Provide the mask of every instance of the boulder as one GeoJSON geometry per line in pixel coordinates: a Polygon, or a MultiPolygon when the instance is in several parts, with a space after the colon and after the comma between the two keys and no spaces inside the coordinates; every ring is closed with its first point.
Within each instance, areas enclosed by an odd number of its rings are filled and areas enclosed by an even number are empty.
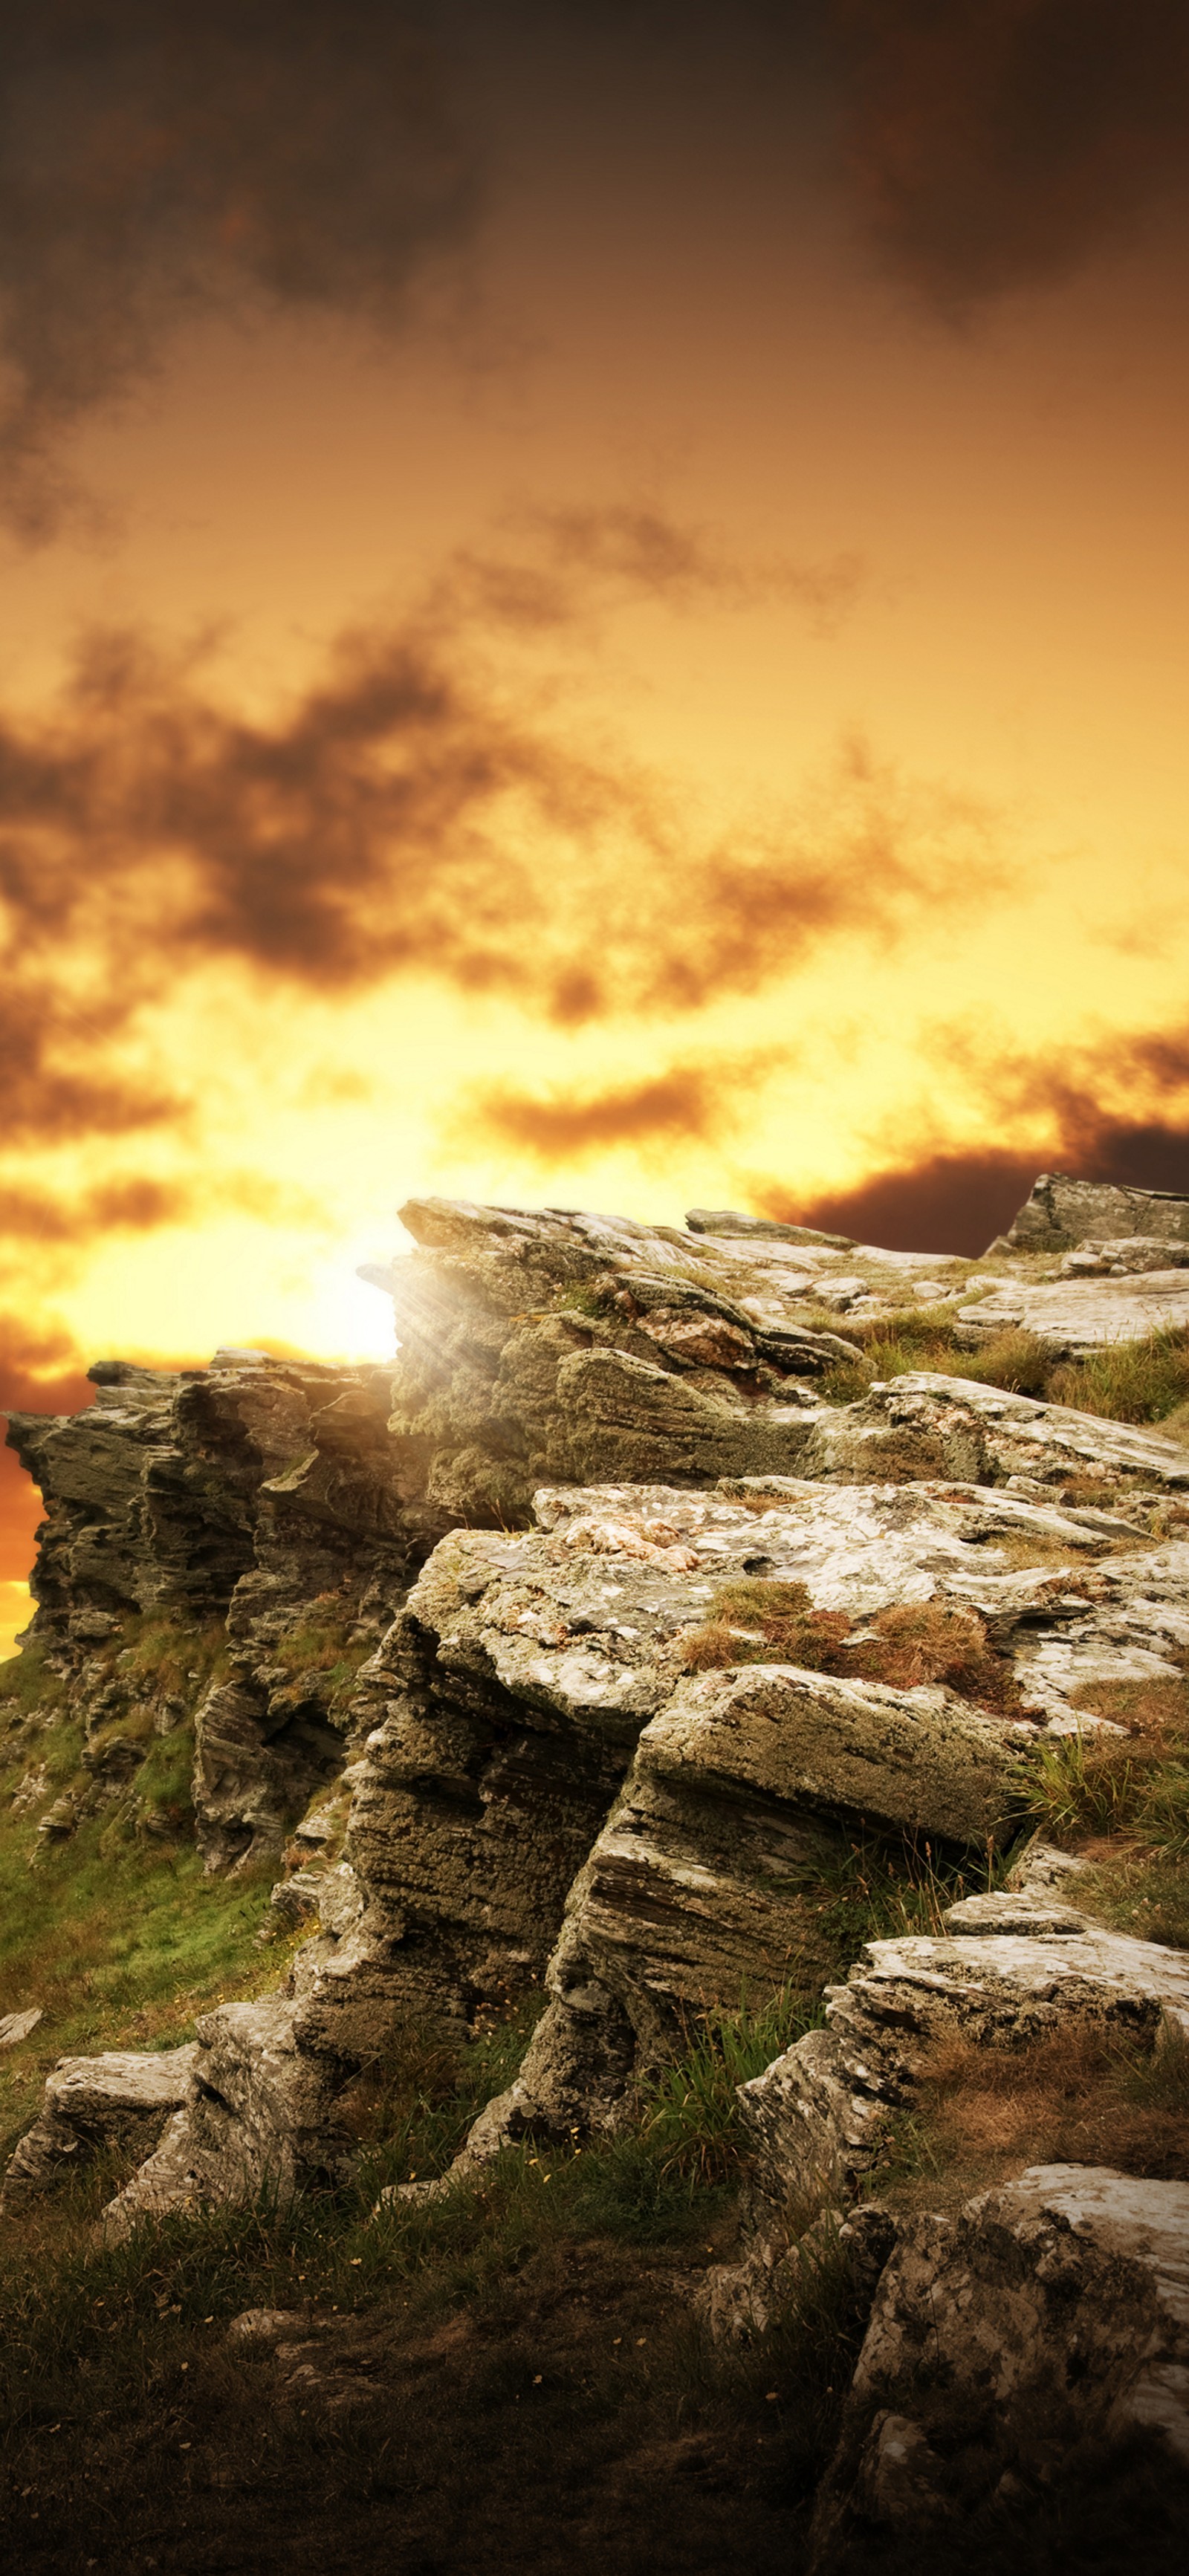
{"type": "Polygon", "coordinates": [[[875,1385],[859,1403],[817,1412],[801,1465],[801,1474],[854,1483],[874,1481],[880,1474],[907,1483],[944,1474],[1042,1501],[1057,1500],[1065,1487],[1087,1530],[1085,1486],[1097,1486],[1111,1513],[1135,1511],[1134,1528],[1149,1526],[1149,1501],[1172,1504],[1175,1521],[1178,1496],[1189,1493],[1189,1450],[1154,1428],[1134,1426],[939,1372],[919,1371],[875,1385]]]}
{"type": "Polygon", "coordinates": [[[1069,2164],[1031,2167],[1016,2181],[975,2197],[954,2215],[922,2215],[903,2224],[879,2284],[849,2394],[839,2446],[819,2494],[811,2544],[812,2569],[868,2566],[872,2549],[898,2529],[917,2538],[952,2527],[954,2547],[971,2520],[1006,2502],[1034,2499],[1079,2460],[1103,2483],[1113,2457],[1144,2447],[1150,2484],[1166,2488],[1170,2509],[1183,2505],[1189,2457],[1189,2185],[1069,2164]]]}
{"type": "Polygon", "coordinates": [[[1189,1243],[1189,1196],[1153,1191],[1127,1185],[1082,1180],[1061,1174],[1041,1174],[1009,1229],[1005,1240],[1014,1250],[1047,1252],[1068,1248],[1091,1236],[1112,1237],[1143,1236],[1189,1243]]]}
{"type": "Polygon", "coordinates": [[[197,2050],[193,2044],[161,2053],[111,2052],[96,2056],[61,2059],[48,2078],[39,2119],[18,2143],[5,2173],[0,2207],[10,2214],[68,2170],[76,2170],[101,2149],[116,2149],[130,2158],[143,2158],[190,2091],[197,2050]]]}
{"type": "Polygon", "coordinates": [[[789,2212],[817,2196],[855,2191],[886,2140],[888,2115],[911,2105],[921,2064],[937,2040],[959,2038],[987,2048],[1015,2048],[1048,2032],[1092,2027],[1154,2039],[1165,2026],[1189,2037],[1189,1953],[1107,1931],[1072,1908],[1055,1910],[1042,1894],[1030,1905],[1017,1894],[976,1901],[975,1913],[956,1907],[946,1937],[919,1936],[867,1943],[844,1985],[828,1988],[825,2027],[802,2038],[739,2093],[750,2144],[752,2226],[756,2234],[782,2237],[789,2212]]]}

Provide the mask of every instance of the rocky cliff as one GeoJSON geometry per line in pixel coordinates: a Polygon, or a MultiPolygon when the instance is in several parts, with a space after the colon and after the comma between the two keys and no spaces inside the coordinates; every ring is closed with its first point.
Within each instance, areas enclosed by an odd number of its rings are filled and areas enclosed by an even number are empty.
{"type": "MultiPolygon", "coordinates": [[[[217,2007],[176,2052],[63,2061],[8,2171],[6,2203],[17,2209],[98,2144],[134,2166],[106,2214],[109,2238],[160,2211],[344,2179],[359,2162],[355,2098],[414,2021],[462,2031],[539,1986],[546,2000],[515,2078],[481,2108],[452,2171],[460,2190],[513,2143],[613,2135],[704,2013],[791,1990],[810,1998],[831,1971],[822,1896],[866,1837],[979,1869],[988,1886],[932,1937],[862,1945],[825,2018],[745,2090],[752,2158],[747,2247],[702,2299],[715,2333],[766,2333],[815,2210],[853,2213],[940,2031],[992,2052],[1046,2029],[1123,2026],[1147,2048],[1189,2021],[1183,1953],[1114,1935],[1065,1893],[1060,1853],[994,1892],[1029,1822],[1029,1779],[1048,1748],[1127,1749],[1131,1693],[1181,1691],[1189,1645],[1189,1452],[1177,1439],[1014,1391],[973,1372],[996,1334],[1026,1327],[1059,1355],[1107,1340],[1121,1285],[1189,1302],[1189,1273],[1146,1267],[1145,1244],[1173,1251],[1179,1205],[1043,1179],[994,1270],[699,1210],[686,1232],[573,1213],[416,1202],[403,1212],[418,1249],[370,1276],[393,1296],[399,1349],[393,1369],[323,1367],[234,1350],[177,1377],[101,1362],[94,1406],[74,1418],[13,1417],[9,1438],[45,1496],[32,1642],[87,1729],[75,1820],[89,1798],[134,1790],[146,1732],[194,1725],[193,1824],[212,1874],[275,1863],[277,1919],[310,1927],[281,1990],[217,2007]],[[148,1681],[138,1639],[158,1626],[208,1640],[190,1692],[148,1681]],[[864,1344],[931,1328],[948,1337],[950,1364],[871,1378],[864,1344]]],[[[874,2335],[820,2513],[819,2550],[840,2560],[868,2525],[895,2521],[899,2494],[944,2518],[966,2492],[918,2422],[884,2406],[926,2242],[868,2224],[874,2335]]],[[[936,2261],[987,2276],[977,2230],[1062,2229],[1072,2186],[1050,2184],[951,2228],[936,2261]]],[[[1117,2354],[1103,2380],[1103,2423],[1131,2383],[1117,2354]]],[[[40,1827],[67,1836],[73,1816],[61,1799],[40,1827]]]]}

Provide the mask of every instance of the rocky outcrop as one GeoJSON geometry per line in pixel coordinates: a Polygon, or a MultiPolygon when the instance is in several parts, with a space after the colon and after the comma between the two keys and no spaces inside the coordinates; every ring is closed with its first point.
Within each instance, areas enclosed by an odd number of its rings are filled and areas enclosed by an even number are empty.
{"type": "Polygon", "coordinates": [[[1155,1430],[1107,1419],[957,1377],[924,1371],[905,1374],[872,1389],[859,1404],[821,1410],[812,1428],[800,1472],[859,1483],[880,1476],[900,1482],[945,1474],[1045,1502],[1059,1495],[1066,1509],[1092,1513],[1102,1501],[1113,1515],[1138,1515],[1131,1525],[1149,1527],[1152,1505],[1162,1523],[1179,1526],[1189,1488],[1189,1449],[1155,1430]]]}
{"type": "Polygon", "coordinates": [[[1046,1252],[1064,1250],[1090,1237],[1108,1238],[1141,1236],[1183,1243],[1189,1242],[1189,1197],[1119,1184],[1081,1180],[1062,1174],[1041,1174],[1007,1232],[1006,1243],[1015,1250],[1046,1252]]]}
{"type": "Polygon", "coordinates": [[[486,1210],[427,1200],[404,1212],[422,1247],[387,1273],[403,1339],[389,1418],[388,1375],[221,1353],[211,1369],[176,1376],[101,1366],[93,1411],[63,1422],[18,1416],[13,1437],[48,1497],[37,1634],[87,1693],[97,1783],[139,1757],[119,1731],[123,1621],[208,1616],[221,1627],[218,1661],[195,1691],[198,1834],[213,1867],[260,1856],[326,1792],[283,1908],[318,1922],[283,1995],[205,2017],[189,2095],[143,2186],[153,2203],[343,2172],[352,2152],[341,2097],[411,2012],[460,2020],[539,1980],[549,2003],[512,2096],[483,2114],[472,2158],[518,2127],[615,2119],[631,2081],[674,2050],[690,2010],[824,1973],[810,1886],[860,1823],[980,1852],[1011,1828],[1019,1757],[1040,1735],[1113,1726],[1094,1694],[1107,1681],[1178,1677],[1189,1641],[1189,1452],[1159,1436],[927,1371],[890,1381],[849,1406],[825,1401],[821,1380],[852,1352],[820,1319],[840,1284],[859,1304],[960,1293],[965,1265],[827,1242],[803,1228],[683,1233],[556,1211],[486,1210]],[[326,1868],[319,1842],[337,1842],[349,1792],[347,1857],[326,1868]]]}
{"type": "Polygon", "coordinates": [[[825,1300],[844,1311],[884,1311],[887,1292],[911,1297],[916,1281],[958,1278],[967,1266],[941,1257],[868,1253],[862,1275],[842,1276],[838,1265],[858,1263],[807,1228],[717,1236],[560,1211],[492,1210],[429,1199],[407,1203],[401,1217],[420,1247],[412,1256],[362,1274],[393,1296],[400,1352],[392,1414],[400,1488],[411,1523],[429,1544],[460,1520],[482,1527],[527,1521],[534,1489],[545,1482],[707,1483],[724,1473],[797,1472],[814,1380],[855,1350],[809,1319],[825,1300]]]}
{"type": "MultiPolygon", "coordinates": [[[[37,1608],[32,1635],[71,1685],[71,1705],[88,1723],[84,1765],[119,1787],[142,1756],[137,1735],[194,1720],[194,1796],[199,1836],[211,1867],[226,1867],[281,1846],[285,1827],[344,1763],[344,1685],[361,1648],[381,1635],[409,1579],[409,1542],[392,1482],[387,1371],[270,1360],[258,1353],[226,1351],[207,1369],[168,1374],[108,1361],[93,1368],[96,1402],[78,1416],[11,1415],[8,1439],[40,1488],[47,1508],[32,1585],[37,1608]],[[143,1631],[174,1622],[190,1668],[164,1695],[138,1648],[143,1631]],[[196,1634],[213,1623],[226,1629],[215,1676],[201,1688],[211,1657],[195,1651],[196,1634]]],[[[79,1801],[67,1799],[44,1829],[70,1833],[79,1819],[79,1801]]]]}
{"type": "Polygon", "coordinates": [[[824,2030],[810,2032],[742,2091],[741,2102],[752,2145],[752,2210],[757,2234],[779,2233],[788,2210],[856,2189],[886,2137],[889,2115],[910,2106],[929,2048],[944,2038],[1009,2050],[1048,2033],[1092,2027],[1155,2039],[1163,2026],[1189,2037],[1189,1954],[1103,1930],[1065,1905],[1027,1904],[1011,1895],[978,1900],[973,1921],[957,1907],[948,1938],[917,1937],[868,1943],[843,1986],[829,1989],[824,2030]]]}
{"type": "Polygon", "coordinates": [[[870,2552],[893,2532],[959,2534],[972,2517],[1033,2500],[1076,2461],[1096,2465],[1142,2440],[1154,2477],[1173,2473],[1183,2503],[1189,2459],[1189,2186],[1070,2164],[1031,2167],[1016,2181],[973,2198],[957,2213],[926,2215],[904,2224],[880,2281],[850,2390],[839,2448],[819,2495],[810,2557],[814,2571],[870,2566],[870,2552]]]}
{"type": "Polygon", "coordinates": [[[1092,1706],[1095,1679],[1179,1673],[1189,1544],[1158,1541],[1120,1513],[1060,1509],[1002,1489],[938,1482],[869,1487],[759,1477],[712,1490],[615,1487],[543,1490],[534,1532],[453,1532],[434,1552],[401,1614],[358,1679],[351,1725],[372,1721],[356,1766],[347,1868],[305,1881],[322,1926],[297,1963],[292,1994],[269,2007],[277,2075],[244,2132],[244,2084],[217,2072],[225,2046],[240,2064],[238,2022],[216,2012],[202,2028],[202,2151],[187,2149],[186,2190],[261,2169],[269,2117],[286,2171],[330,2170],[350,2151],[336,2123],[342,2089],[411,2011],[466,2019],[487,2001],[544,1978],[549,2002],[515,2086],[485,2113],[467,2153],[485,2158],[507,2135],[614,2119],[632,2079],[673,2053],[689,2011],[791,1982],[811,1990],[824,1970],[814,1903],[821,1871],[859,1820],[981,1850],[1011,1821],[1019,1755],[1039,1734],[1114,1725],[1092,1706]]]}
{"type": "Polygon", "coordinates": [[[2,2206],[10,2214],[66,2171],[76,2169],[101,2149],[116,2150],[132,2161],[144,2158],[156,2144],[165,2122],[189,2096],[196,2052],[194,2044],[159,2053],[111,2052],[95,2057],[62,2058],[48,2078],[40,2118],[19,2142],[4,2178],[2,2206]]]}

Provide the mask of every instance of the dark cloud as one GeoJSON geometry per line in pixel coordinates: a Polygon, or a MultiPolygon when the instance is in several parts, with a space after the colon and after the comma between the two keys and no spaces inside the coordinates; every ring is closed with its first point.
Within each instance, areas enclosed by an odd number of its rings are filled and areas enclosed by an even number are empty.
{"type": "Polygon", "coordinates": [[[1189,1194],[1189,1032],[1175,1031],[1107,1036],[1095,1047],[1048,1055],[983,1057],[952,1032],[942,1049],[977,1089],[1005,1139],[1001,1146],[933,1149],[907,1163],[879,1170],[850,1190],[798,1200],[790,1189],[775,1181],[756,1198],[762,1213],[838,1230],[894,1249],[956,1251],[976,1257],[1006,1228],[1043,1169],[1146,1189],[1189,1194]],[[1039,1144],[1017,1146],[1012,1130],[1041,1136],[1039,1144]]]}
{"type": "Polygon", "coordinates": [[[1150,203],[1183,177],[1189,145],[1189,14],[1180,0],[938,0],[833,0],[843,71],[842,121],[847,175],[862,216],[890,256],[934,302],[955,316],[1003,290],[1061,277],[1119,238],[1150,203]]]}
{"type": "Polygon", "coordinates": [[[760,1194],[759,1209],[763,1214],[847,1233],[855,1239],[896,1249],[960,1253],[976,1258],[1011,1221],[1045,1163],[1035,1153],[975,1149],[931,1154],[906,1167],[882,1171],[850,1190],[828,1193],[797,1203],[777,1184],[760,1194]]]}
{"type": "Polygon", "coordinates": [[[64,499],[57,454],[63,433],[152,374],[178,325],[211,312],[251,313],[279,307],[362,316],[386,329],[402,319],[410,283],[426,257],[457,241],[472,217],[477,192],[473,151],[452,122],[423,10],[374,0],[143,0],[10,0],[0,17],[0,353],[9,381],[0,427],[0,464],[12,520],[28,538],[51,534],[64,499]]]}
{"type": "Polygon", "coordinates": [[[209,961],[232,961],[268,982],[339,996],[407,970],[439,977],[461,992],[502,994],[562,1027],[613,1015],[682,1011],[761,989],[843,934],[888,941],[915,918],[965,909],[1005,876],[987,813],[944,788],[907,781],[852,744],[803,808],[712,838],[676,790],[610,752],[589,758],[567,738],[559,711],[490,675],[464,624],[451,634],[439,599],[421,622],[343,639],[320,679],[276,721],[251,722],[219,705],[193,666],[126,634],[92,638],[59,702],[44,715],[0,718],[0,900],[9,956],[14,1112],[26,1137],[184,1122],[188,1105],[152,1072],[127,1072],[139,1012],[209,961]]]}
{"type": "Polygon", "coordinates": [[[569,1090],[536,1096],[504,1086],[489,1088],[461,1106],[453,1123],[472,1145],[479,1137],[528,1153],[553,1166],[562,1156],[578,1160],[615,1146],[709,1141],[740,1125],[754,1085],[773,1069],[774,1057],[763,1052],[742,1057],[673,1064],[657,1075],[581,1095],[569,1090]]]}

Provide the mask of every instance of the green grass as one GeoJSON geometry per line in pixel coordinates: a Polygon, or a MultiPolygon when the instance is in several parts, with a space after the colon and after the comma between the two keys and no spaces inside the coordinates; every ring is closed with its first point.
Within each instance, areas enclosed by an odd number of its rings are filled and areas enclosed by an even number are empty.
{"type": "Polygon", "coordinates": [[[359,2307],[395,2289],[416,2290],[419,2312],[430,2315],[494,2295],[529,2262],[597,2237],[633,2248],[686,2246],[720,2226],[741,2165],[737,2085],[757,2073],[807,2025],[802,1998],[774,1997],[763,2006],[701,2017],[679,2062],[638,2094],[620,2131],[592,2143],[569,2138],[507,2148],[476,2184],[465,2180],[430,2205],[389,2202],[373,2214],[377,2191],[411,2153],[421,2175],[448,2160],[491,2087],[508,2081],[526,2044],[530,2016],[523,2013],[469,2043],[411,2029],[404,2091],[417,2108],[398,2137],[364,2155],[351,2185],[283,2206],[263,2195],[252,2205],[145,2223],[123,2244],[105,2245],[86,2224],[113,2188],[113,2170],[95,2167],[69,2182],[35,2219],[8,2226],[0,2263],[0,2305],[6,2321],[0,2363],[10,2417],[59,2405],[61,2378],[121,2339],[134,2370],[142,2348],[161,2360],[161,2341],[230,2317],[246,2307],[359,2307]]]}
{"type": "MultiPolygon", "coordinates": [[[[955,1325],[914,1309],[891,1318],[845,1326],[846,1336],[860,1345],[862,1357],[827,1372],[819,1383],[828,1400],[841,1403],[860,1399],[872,1384],[924,1369],[1072,1407],[1098,1416],[1138,1424],[1159,1423],[1189,1403],[1189,1329],[1177,1328],[1110,1345],[1076,1360],[1064,1359],[1041,1337],[1010,1329],[969,1350],[959,1345],[955,1325]]],[[[823,1328],[838,1329],[838,1318],[821,1316],[823,1328]]]]}
{"type": "Polygon", "coordinates": [[[275,1978],[287,1954],[270,1949],[266,1968],[254,1939],[267,1910],[271,1869],[251,1883],[206,1878],[192,1836],[193,1728],[186,1722],[159,1736],[151,1730],[161,1694],[185,1689],[192,1703],[219,1660],[222,1633],[191,1630],[170,1621],[128,1622],[99,1660],[109,1678],[131,1683],[131,1704],[87,1739],[36,1645],[2,1668],[0,1683],[0,2009],[40,2006],[44,2017],[26,2041],[0,2057],[0,2146],[6,2154],[36,2111],[44,2075],[59,2056],[119,2047],[174,2045],[190,2035],[195,2012],[232,1992],[258,1989],[275,1978]],[[99,1754],[115,1739],[134,1744],[144,1757],[111,1797],[100,1795],[83,1753],[99,1754]],[[68,1838],[52,1841],[37,1831],[39,1821],[63,1794],[81,1802],[81,1818],[68,1838]],[[11,1798],[26,1776],[45,1778],[32,1806],[14,1810],[11,1798]]]}
{"type": "Polygon", "coordinates": [[[1041,1742],[1021,1773],[1021,1804],[1040,1829],[1059,1841],[1131,1830],[1154,1855],[1173,1863],[1189,1858],[1189,1747],[1154,1747],[1140,1739],[1124,1740],[1080,1733],[1041,1742]]]}

